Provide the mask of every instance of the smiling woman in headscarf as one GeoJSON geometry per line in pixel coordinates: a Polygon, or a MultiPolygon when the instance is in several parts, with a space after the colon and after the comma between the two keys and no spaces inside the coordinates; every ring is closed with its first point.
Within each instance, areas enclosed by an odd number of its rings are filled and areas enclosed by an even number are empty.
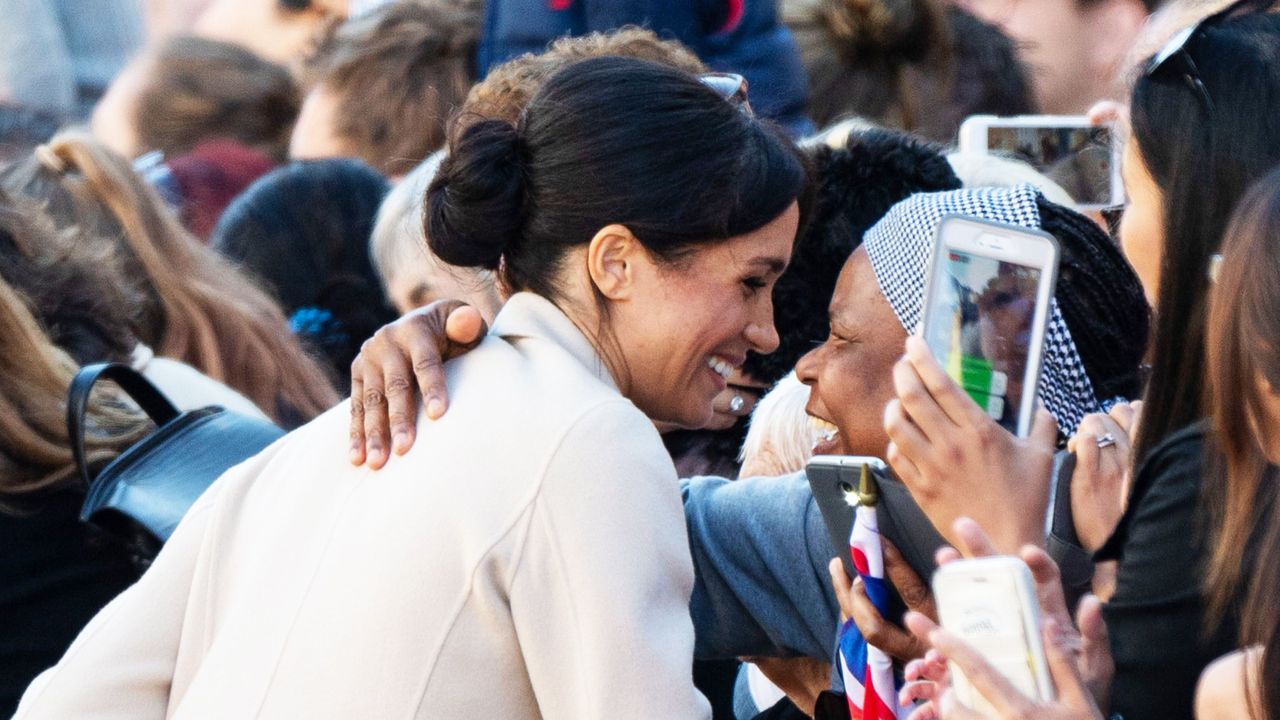
{"type": "MultiPolygon", "coordinates": [[[[832,426],[831,439],[820,452],[883,456],[889,440],[883,428],[884,407],[893,397],[893,370],[922,302],[924,269],[932,249],[938,221],[950,211],[1041,229],[1055,236],[1062,249],[1056,296],[1054,351],[1047,353],[1039,395],[1044,404],[1059,414],[1058,433],[1069,436],[1082,416],[1100,410],[1106,400],[1136,395],[1149,315],[1138,280],[1110,238],[1087,218],[1047,200],[1027,186],[1008,189],[973,189],[914,195],[895,206],[866,236],[841,269],[830,307],[830,337],[799,361],[796,372],[812,389],[807,412],[832,426]]],[[[803,472],[780,478],[694,478],[684,483],[685,511],[697,577],[691,605],[697,636],[696,654],[702,658],[801,655],[828,659],[839,613],[826,566],[838,550],[832,547],[803,472]]],[[[900,528],[881,527],[919,572],[932,568],[931,550],[942,540],[897,482],[884,485],[902,501],[900,528]]],[[[1016,491],[1038,494],[1043,508],[1050,504],[1049,478],[1027,478],[1016,491]]],[[[837,213],[806,232],[838,232],[847,219],[837,213]]],[[[1072,538],[1049,544],[1061,560],[1072,538]]],[[[999,510],[1002,488],[992,488],[990,505],[999,510]]],[[[1071,535],[1069,513],[1061,532],[1071,535]]],[[[1045,517],[1033,519],[1043,533],[1045,517]]],[[[426,337],[442,346],[446,338],[426,337]]],[[[1062,507],[1065,484],[1056,503],[1062,507]]]]}

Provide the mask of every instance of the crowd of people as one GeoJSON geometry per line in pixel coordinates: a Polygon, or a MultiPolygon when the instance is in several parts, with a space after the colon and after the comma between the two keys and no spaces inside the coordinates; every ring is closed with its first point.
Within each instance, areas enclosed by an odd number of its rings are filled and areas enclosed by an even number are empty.
{"type": "Polygon", "coordinates": [[[1280,13],[1270,0],[687,0],[0,0],[0,454],[0,716],[20,718],[843,718],[1280,719],[1280,113],[1280,13]],[[1034,424],[1024,437],[1006,430],[959,385],[919,337],[926,271],[944,220],[957,214],[1051,235],[1060,253],[1034,424]],[[75,445],[94,471],[154,436],[154,423],[114,386],[92,395],[83,441],[68,428],[68,392],[80,367],[106,362],[134,368],[182,411],[216,406],[290,431],[264,451],[228,470],[202,494],[152,561],[108,529],[80,519],[87,492],[75,445]],[[1053,696],[1031,698],[939,618],[928,575],[941,565],[995,555],[1020,557],[1033,576],[1053,696]],[[1124,205],[1099,214],[1022,161],[954,149],[968,116],[1083,115],[1122,142],[1124,205]],[[817,454],[880,457],[892,471],[879,487],[911,510],[885,532],[883,576],[895,591],[891,612],[841,562],[804,469],[817,454]],[[847,632],[894,662],[898,707],[869,706],[842,670],[847,632]],[[988,702],[982,712],[957,700],[959,672],[988,702]]]}

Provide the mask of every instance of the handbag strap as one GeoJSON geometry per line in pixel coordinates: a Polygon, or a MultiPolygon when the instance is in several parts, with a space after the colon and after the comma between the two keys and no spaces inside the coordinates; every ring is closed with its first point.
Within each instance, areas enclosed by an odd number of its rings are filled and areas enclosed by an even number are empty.
{"type": "Polygon", "coordinates": [[[178,416],[179,412],[166,396],[142,375],[129,366],[118,363],[99,363],[85,366],[77,373],[70,386],[66,415],[68,435],[72,448],[73,456],[87,489],[91,483],[91,479],[85,453],[85,443],[86,415],[92,390],[99,380],[112,380],[136,403],[157,426],[162,426],[178,416]]]}

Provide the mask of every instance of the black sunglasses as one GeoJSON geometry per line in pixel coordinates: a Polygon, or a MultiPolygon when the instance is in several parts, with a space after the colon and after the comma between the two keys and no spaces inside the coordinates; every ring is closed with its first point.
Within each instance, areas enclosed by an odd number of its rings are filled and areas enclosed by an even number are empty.
{"type": "Polygon", "coordinates": [[[1154,78],[1158,73],[1165,72],[1176,67],[1181,69],[1181,79],[1197,95],[1209,114],[1214,113],[1214,104],[1211,96],[1204,83],[1197,65],[1187,47],[1190,42],[1200,31],[1225,19],[1249,12],[1256,12],[1269,9],[1274,0],[1237,0],[1221,10],[1206,17],[1175,34],[1149,62],[1144,75],[1149,78],[1154,78]]]}
{"type": "Polygon", "coordinates": [[[712,89],[723,98],[741,109],[749,115],[754,115],[748,100],[748,83],[744,77],[735,73],[706,73],[699,76],[699,80],[706,86],[712,89]]]}

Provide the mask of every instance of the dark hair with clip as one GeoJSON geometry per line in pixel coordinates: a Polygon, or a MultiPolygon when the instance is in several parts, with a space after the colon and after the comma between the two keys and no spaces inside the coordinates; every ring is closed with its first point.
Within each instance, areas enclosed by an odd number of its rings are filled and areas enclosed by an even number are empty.
{"type": "Polygon", "coordinates": [[[426,233],[434,253],[450,264],[500,269],[509,290],[526,290],[555,299],[561,259],[571,248],[588,243],[599,229],[614,222],[624,225],[658,258],[672,261],[698,245],[722,241],[758,229],[780,215],[799,198],[806,185],[806,165],[794,145],[772,127],[744,112],[693,76],[664,66],[631,58],[605,57],[581,61],[554,75],[535,96],[516,126],[497,120],[478,121],[463,132],[426,193],[426,233]]]}

